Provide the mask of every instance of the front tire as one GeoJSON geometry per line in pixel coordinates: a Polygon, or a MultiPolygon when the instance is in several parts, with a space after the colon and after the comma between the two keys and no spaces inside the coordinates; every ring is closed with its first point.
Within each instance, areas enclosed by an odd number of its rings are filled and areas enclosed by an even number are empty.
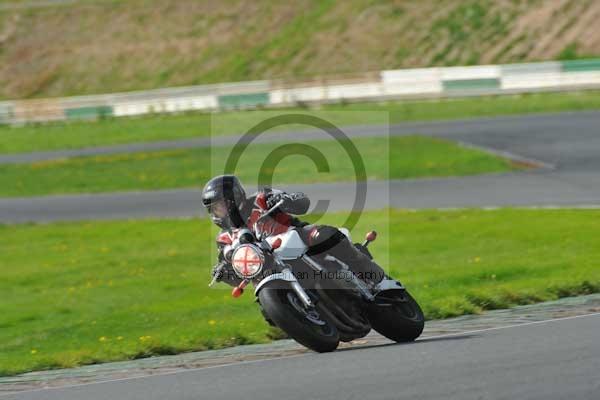
{"type": "Polygon", "coordinates": [[[272,322],[299,343],[312,350],[321,353],[334,351],[337,347],[340,339],[339,334],[335,326],[324,317],[323,313],[319,312],[319,304],[312,310],[306,310],[294,291],[290,289],[275,288],[267,286],[260,291],[258,295],[260,304],[266,314],[272,322]]]}
{"type": "Polygon", "coordinates": [[[387,338],[397,342],[411,342],[417,339],[423,333],[425,319],[421,308],[411,295],[407,291],[403,291],[404,302],[398,302],[391,305],[379,305],[375,304],[371,306],[368,312],[368,318],[371,323],[373,329],[387,338]]]}

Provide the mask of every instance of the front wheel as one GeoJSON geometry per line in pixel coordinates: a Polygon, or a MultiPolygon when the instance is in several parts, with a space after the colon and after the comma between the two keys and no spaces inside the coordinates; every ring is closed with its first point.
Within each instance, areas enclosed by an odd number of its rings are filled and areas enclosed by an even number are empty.
{"type": "Polygon", "coordinates": [[[391,302],[382,305],[378,304],[371,305],[368,311],[368,318],[371,323],[372,328],[384,336],[396,342],[410,342],[416,340],[423,333],[425,319],[422,311],[419,305],[407,291],[403,291],[401,295],[396,295],[392,297],[391,302]]]}
{"type": "Polygon", "coordinates": [[[335,326],[329,321],[324,316],[319,310],[318,304],[314,309],[306,309],[304,305],[293,290],[276,288],[267,286],[260,291],[258,295],[259,301],[264,312],[272,322],[299,343],[312,350],[320,353],[334,351],[337,347],[339,343],[339,335],[335,326]]]}

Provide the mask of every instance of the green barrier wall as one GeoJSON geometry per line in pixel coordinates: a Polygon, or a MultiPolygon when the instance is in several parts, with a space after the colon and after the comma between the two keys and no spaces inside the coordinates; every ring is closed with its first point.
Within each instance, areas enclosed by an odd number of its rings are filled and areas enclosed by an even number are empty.
{"type": "Polygon", "coordinates": [[[600,59],[593,59],[589,60],[584,60],[566,61],[562,62],[562,70],[565,72],[579,72],[596,71],[600,71],[600,59]]]}
{"type": "Polygon", "coordinates": [[[269,103],[269,93],[251,93],[248,94],[222,95],[218,97],[218,103],[221,108],[239,108],[255,106],[260,105],[265,105],[269,103]]]}
{"type": "Polygon", "coordinates": [[[455,80],[451,80],[443,81],[443,87],[444,91],[460,91],[479,90],[500,89],[500,80],[496,78],[491,78],[489,79],[473,79],[455,80]]]}
{"type": "Polygon", "coordinates": [[[65,112],[67,119],[94,119],[111,116],[113,115],[113,107],[109,106],[100,106],[96,107],[85,107],[66,109],[65,112]]]}

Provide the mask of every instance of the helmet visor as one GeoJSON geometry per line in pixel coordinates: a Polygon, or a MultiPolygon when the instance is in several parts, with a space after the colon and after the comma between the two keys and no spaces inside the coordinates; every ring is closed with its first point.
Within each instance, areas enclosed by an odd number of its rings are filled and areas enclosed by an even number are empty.
{"type": "Polygon", "coordinates": [[[221,199],[210,204],[208,208],[209,213],[218,218],[224,218],[228,216],[228,208],[226,204],[225,200],[221,199]]]}

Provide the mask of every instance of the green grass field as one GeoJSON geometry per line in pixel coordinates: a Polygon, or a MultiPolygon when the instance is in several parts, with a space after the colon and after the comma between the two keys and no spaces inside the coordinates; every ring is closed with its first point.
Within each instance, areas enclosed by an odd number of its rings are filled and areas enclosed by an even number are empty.
{"type": "MultiPolygon", "coordinates": [[[[223,172],[225,161],[231,151],[231,147],[208,148],[97,156],[38,162],[30,164],[0,165],[0,196],[30,196],[66,193],[91,193],[134,190],[146,190],[191,187],[200,187],[212,176],[223,172]]],[[[508,171],[516,168],[507,160],[472,149],[464,148],[450,142],[421,136],[384,138],[361,138],[353,141],[360,153],[366,166],[367,179],[410,178],[430,176],[455,176],[508,171]]],[[[297,144],[288,147],[284,154],[297,154],[286,157],[274,168],[266,168],[264,174],[274,171],[274,183],[301,183],[347,181],[354,179],[354,169],[351,161],[340,145],[331,141],[297,144]],[[326,156],[330,172],[319,173],[313,161],[295,152],[307,145],[312,146],[326,156]]],[[[281,144],[264,144],[251,146],[244,152],[236,173],[246,184],[254,184],[257,180],[258,172],[267,155],[278,148],[281,144]]]]}
{"type": "MultiPolygon", "coordinates": [[[[28,371],[93,363],[267,341],[268,327],[262,319],[250,292],[238,299],[231,298],[229,289],[207,289],[209,272],[214,251],[208,220],[146,220],[142,221],[88,222],[32,225],[0,226],[0,355],[0,375],[8,375],[28,371]]],[[[398,210],[365,213],[354,231],[355,238],[372,228],[382,231],[380,237],[371,247],[375,255],[393,275],[401,279],[423,306],[428,318],[440,318],[600,291],[600,240],[597,210],[505,210],[429,211],[413,212],[398,210]]],[[[337,214],[325,217],[326,223],[339,224],[347,215],[337,214]]]]}
{"type": "MultiPolygon", "coordinates": [[[[406,121],[466,118],[503,115],[600,109],[600,92],[583,92],[579,93],[549,93],[514,96],[474,98],[432,101],[348,104],[324,106],[321,112],[302,109],[279,110],[282,112],[288,111],[310,113],[323,117],[340,126],[391,123],[398,123],[406,121]]],[[[50,123],[20,127],[0,126],[0,153],[14,153],[49,150],[70,149],[107,145],[204,137],[211,136],[211,114],[192,113],[181,115],[159,115],[130,118],[115,118],[91,122],[50,123]]],[[[240,134],[269,115],[259,111],[215,113],[218,123],[214,124],[213,135],[240,134]]]]}

